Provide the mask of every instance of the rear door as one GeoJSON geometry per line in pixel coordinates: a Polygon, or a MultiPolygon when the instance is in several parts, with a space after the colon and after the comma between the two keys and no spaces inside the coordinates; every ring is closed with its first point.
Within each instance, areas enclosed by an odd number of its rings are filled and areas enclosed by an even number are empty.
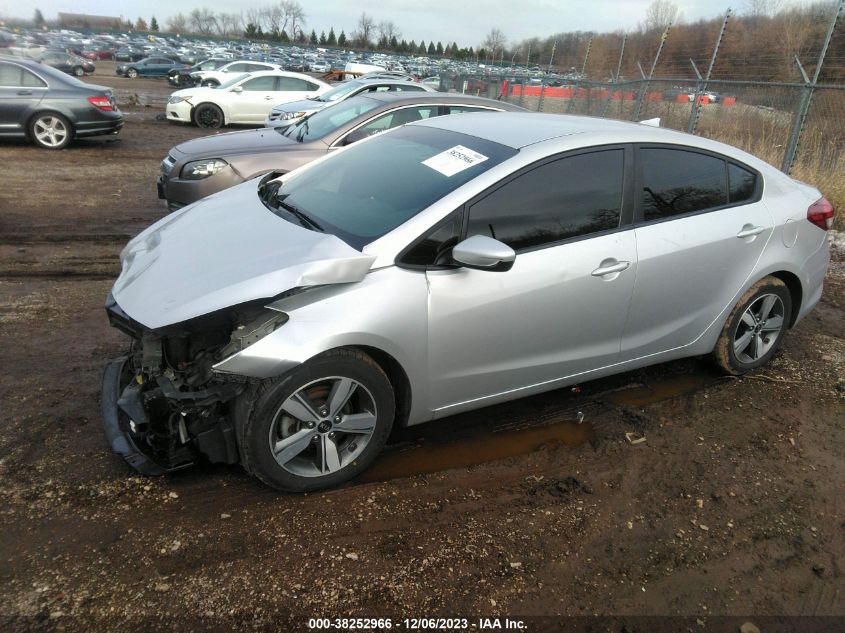
{"type": "Polygon", "coordinates": [[[47,84],[33,73],[21,66],[12,62],[0,61],[0,134],[17,136],[25,133],[26,120],[39,104],[47,90],[47,84]]]}
{"type": "Polygon", "coordinates": [[[468,205],[463,236],[486,235],[510,245],[517,253],[513,267],[504,273],[446,266],[448,249],[456,243],[462,222],[451,219],[420,241],[406,256],[408,263],[428,265],[429,301],[429,362],[430,390],[437,409],[528,387],[541,385],[618,362],[622,335],[636,275],[635,237],[629,223],[631,208],[624,200],[624,188],[633,178],[625,166],[631,162],[632,149],[618,146],[567,154],[527,169],[468,205]]]}
{"type": "Polygon", "coordinates": [[[315,84],[299,78],[293,77],[278,77],[277,93],[272,96],[273,101],[273,105],[291,102],[306,99],[317,95],[319,91],[319,87],[315,84]]]}
{"type": "Polygon", "coordinates": [[[732,305],[738,292],[744,287],[773,231],[773,217],[761,201],[762,179],[754,170],[718,155],[679,146],[645,145],[637,148],[637,207],[635,232],[638,256],[637,278],[622,347],[622,360],[629,360],[685,346],[699,338],[725,308],[732,305]]]}

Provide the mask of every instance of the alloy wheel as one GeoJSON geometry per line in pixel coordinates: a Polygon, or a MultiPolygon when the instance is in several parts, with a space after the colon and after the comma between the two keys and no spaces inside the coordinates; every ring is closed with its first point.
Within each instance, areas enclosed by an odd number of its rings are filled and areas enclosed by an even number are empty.
{"type": "Polygon", "coordinates": [[[364,385],[347,377],[333,376],[312,381],[296,391],[284,401],[275,415],[270,428],[269,439],[270,449],[277,463],[288,472],[303,477],[317,477],[334,473],[355,461],[370,441],[376,428],[377,410],[373,396],[364,385]]]}
{"type": "Polygon", "coordinates": [[[744,363],[754,363],[766,355],[777,342],[784,327],[784,305],[780,297],[775,294],[764,294],[757,298],[744,312],[738,324],[733,340],[733,350],[737,359],[744,363]]]}
{"type": "Polygon", "coordinates": [[[59,147],[65,142],[70,132],[62,120],[57,117],[51,115],[47,115],[36,120],[33,130],[38,142],[47,147],[59,147]]]}

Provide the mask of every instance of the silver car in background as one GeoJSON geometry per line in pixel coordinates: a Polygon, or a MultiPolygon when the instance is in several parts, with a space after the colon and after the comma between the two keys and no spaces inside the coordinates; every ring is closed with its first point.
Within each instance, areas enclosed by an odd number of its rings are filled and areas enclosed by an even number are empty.
{"type": "Polygon", "coordinates": [[[398,79],[367,79],[363,78],[344,82],[327,92],[312,98],[278,105],[273,107],[265,121],[265,127],[283,128],[299,122],[306,115],[357,95],[375,92],[433,92],[437,89],[422,84],[398,79]]]}
{"type": "Polygon", "coordinates": [[[103,388],[104,421],[113,448],[142,473],[161,473],[199,460],[237,463],[269,485],[283,490],[306,491],[339,484],[361,473],[381,450],[393,426],[411,425],[608,375],[687,356],[710,355],[727,373],[740,374],[764,365],[777,351],[785,334],[818,303],[829,258],[826,233],[833,222],[834,210],[816,189],[793,180],[752,155],[707,139],[632,123],[558,115],[501,113],[438,117],[400,127],[345,148],[286,175],[244,183],[169,215],[133,239],[122,252],[122,271],[106,304],[111,323],[132,337],[131,353],[107,365],[103,388]]]}

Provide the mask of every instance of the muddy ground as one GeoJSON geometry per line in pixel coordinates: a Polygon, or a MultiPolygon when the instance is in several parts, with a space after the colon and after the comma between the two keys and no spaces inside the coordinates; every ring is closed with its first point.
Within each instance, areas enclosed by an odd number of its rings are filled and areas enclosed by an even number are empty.
{"type": "MultiPolygon", "coordinates": [[[[386,454],[363,480],[338,490],[295,497],[269,491],[235,467],[201,467],[155,480],[136,476],[107,447],[99,420],[99,383],[103,363],[122,352],[127,341],[106,323],[102,302],[117,271],[117,254],[127,239],[165,213],[153,186],[159,161],[172,145],[205,132],[156,120],[159,107],[126,106],[126,126],[118,137],[81,142],[62,152],[48,152],[14,141],[0,144],[0,493],[0,626],[5,630],[146,630],[172,624],[179,630],[265,627],[283,631],[303,630],[312,616],[671,615],[692,616],[691,628],[701,631],[718,616],[845,616],[845,262],[833,262],[820,307],[788,336],[781,355],[766,369],[740,379],[722,378],[700,359],[674,363],[539,396],[395,433],[386,454]],[[625,440],[626,431],[646,440],[635,445],[625,440]]],[[[164,81],[117,79],[105,62],[89,81],[115,86],[124,103],[134,93],[158,103],[169,91],[164,81]]]]}

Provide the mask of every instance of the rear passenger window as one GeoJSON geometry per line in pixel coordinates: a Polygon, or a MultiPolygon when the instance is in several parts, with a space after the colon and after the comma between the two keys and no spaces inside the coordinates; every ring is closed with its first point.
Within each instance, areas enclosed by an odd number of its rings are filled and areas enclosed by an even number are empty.
{"type": "Polygon", "coordinates": [[[567,157],[538,167],[516,178],[472,206],[470,210],[467,236],[486,235],[503,242],[517,250],[541,246],[580,236],[617,228],[620,224],[624,175],[624,152],[621,148],[588,153],[567,157]]]}
{"type": "Polygon", "coordinates": [[[21,85],[24,87],[46,87],[46,83],[34,74],[26,70],[22,70],[22,81],[21,85]]]}
{"type": "Polygon", "coordinates": [[[728,165],[729,183],[729,199],[730,203],[737,203],[751,200],[754,196],[756,189],[756,174],[733,163],[728,165]]]}
{"type": "Polygon", "coordinates": [[[659,220],[682,214],[706,210],[727,204],[727,193],[725,160],[711,156],[683,150],[655,148],[646,148],[638,151],[642,172],[642,197],[643,219],[647,221],[659,220]]]}

